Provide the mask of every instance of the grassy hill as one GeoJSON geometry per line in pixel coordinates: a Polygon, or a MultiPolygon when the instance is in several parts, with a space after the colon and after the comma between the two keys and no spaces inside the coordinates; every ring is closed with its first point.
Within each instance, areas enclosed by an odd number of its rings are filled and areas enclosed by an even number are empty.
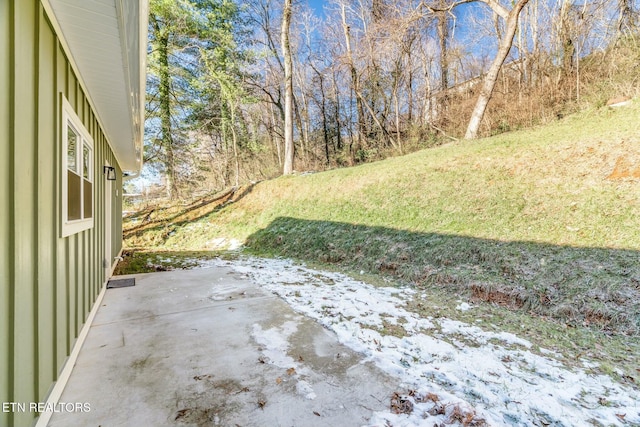
{"type": "MultiPolygon", "coordinates": [[[[473,301],[482,308],[472,316],[488,316],[494,324],[539,338],[541,345],[594,350],[606,335],[608,350],[600,352],[612,367],[622,363],[625,354],[639,354],[640,309],[640,103],[636,100],[631,106],[588,111],[544,127],[505,134],[477,141],[461,141],[400,157],[356,167],[276,179],[181,206],[148,208],[129,217],[124,228],[128,247],[172,251],[174,264],[178,252],[193,258],[193,251],[211,251],[233,238],[245,243],[248,252],[289,257],[349,272],[371,280],[394,280],[410,284],[439,298],[443,308],[460,299],[473,301]]],[[[429,317],[434,310],[417,302],[413,309],[429,317]]],[[[150,263],[146,254],[143,264],[158,265],[166,256],[150,263]]],[[[633,380],[634,367],[624,374],[633,380]]]]}

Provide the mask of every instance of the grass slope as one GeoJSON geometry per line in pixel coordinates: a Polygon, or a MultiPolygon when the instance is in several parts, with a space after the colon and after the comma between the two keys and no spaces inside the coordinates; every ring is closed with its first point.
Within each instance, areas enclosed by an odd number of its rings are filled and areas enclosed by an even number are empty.
{"type": "MultiPolygon", "coordinates": [[[[577,348],[592,346],[603,332],[621,352],[608,361],[615,367],[627,351],[637,355],[640,332],[640,107],[637,101],[627,108],[592,110],[537,129],[515,132],[473,142],[462,141],[396,158],[356,167],[260,182],[221,204],[219,200],[211,203],[209,209],[180,222],[159,222],[158,226],[128,234],[128,246],[180,251],[211,250],[225,237],[242,240],[254,253],[283,256],[334,265],[343,270],[383,275],[411,283],[452,303],[461,298],[493,303],[483,305],[486,316],[495,316],[500,307],[505,308],[494,322],[506,325],[515,322],[535,335],[544,335],[577,348]],[[533,313],[538,320],[552,319],[549,330],[528,321],[533,313]],[[581,328],[579,335],[557,329],[558,324],[569,329],[581,328]]],[[[434,314],[417,303],[413,308],[426,316],[434,314]]]]}

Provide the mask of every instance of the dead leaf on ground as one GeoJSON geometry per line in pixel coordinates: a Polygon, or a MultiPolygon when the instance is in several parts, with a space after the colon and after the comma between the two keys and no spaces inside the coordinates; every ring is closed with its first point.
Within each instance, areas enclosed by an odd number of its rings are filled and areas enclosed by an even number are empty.
{"type": "Polygon", "coordinates": [[[436,403],[432,408],[427,411],[431,416],[443,415],[447,412],[445,406],[439,403],[436,403]]]}
{"type": "Polygon", "coordinates": [[[276,377],[276,382],[278,385],[282,383],[282,380],[279,376],[277,379],[276,377]]]}
{"type": "Polygon", "coordinates": [[[313,411],[313,414],[319,417],[321,416],[320,413],[319,413],[315,411],[313,411]]]}
{"type": "Polygon", "coordinates": [[[205,379],[210,379],[214,377],[210,374],[205,374],[207,375],[197,375],[193,377],[194,380],[199,381],[205,379]]]}
{"type": "Polygon", "coordinates": [[[191,410],[190,408],[186,408],[178,411],[177,411],[174,421],[176,421],[182,418],[183,418],[191,412],[191,410]]]}
{"type": "Polygon", "coordinates": [[[287,371],[286,371],[289,376],[290,374],[290,376],[295,374],[296,372],[295,368],[291,367],[292,368],[287,369],[287,371]]]}
{"type": "Polygon", "coordinates": [[[438,395],[434,393],[427,393],[427,394],[419,399],[421,403],[422,402],[425,402],[430,401],[435,403],[439,401],[440,399],[438,395]]]}
{"type": "Polygon", "coordinates": [[[403,396],[396,392],[392,395],[390,408],[392,413],[397,414],[411,414],[413,411],[413,404],[407,396],[403,396]]]}
{"type": "Polygon", "coordinates": [[[460,423],[464,426],[475,427],[486,427],[487,425],[486,421],[481,418],[477,418],[474,411],[467,411],[463,410],[459,405],[455,405],[446,422],[450,424],[456,423],[460,423]]]}

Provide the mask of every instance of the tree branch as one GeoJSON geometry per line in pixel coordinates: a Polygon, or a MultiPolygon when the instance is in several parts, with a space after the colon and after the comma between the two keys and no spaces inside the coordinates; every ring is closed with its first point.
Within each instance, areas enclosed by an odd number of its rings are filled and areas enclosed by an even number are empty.
{"type": "Polygon", "coordinates": [[[445,7],[441,7],[433,5],[428,4],[423,0],[421,3],[422,6],[428,9],[433,13],[438,12],[449,12],[455,8],[461,5],[470,3],[481,2],[486,4],[496,13],[504,19],[507,19],[509,15],[509,11],[504,7],[496,0],[460,0],[452,3],[445,7]]]}

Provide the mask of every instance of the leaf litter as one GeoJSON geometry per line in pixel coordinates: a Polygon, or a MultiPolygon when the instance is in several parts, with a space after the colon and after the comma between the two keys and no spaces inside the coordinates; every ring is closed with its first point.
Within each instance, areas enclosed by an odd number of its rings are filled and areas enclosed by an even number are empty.
{"type": "MultiPolygon", "coordinates": [[[[200,262],[202,267],[227,266],[249,278],[258,285],[282,298],[296,311],[313,319],[335,333],[341,343],[362,354],[384,372],[396,378],[407,393],[394,393],[390,398],[389,410],[373,413],[368,426],[419,427],[447,425],[474,426],[496,425],[615,426],[640,425],[640,393],[637,389],[615,382],[611,377],[593,373],[589,360],[582,360],[582,367],[568,366],[557,353],[541,349],[540,354],[534,353],[530,342],[511,333],[486,331],[479,327],[442,316],[424,318],[404,308],[417,291],[411,288],[375,287],[339,273],[314,270],[288,260],[247,257],[230,261],[218,259],[200,262]],[[384,335],[380,332],[385,326],[401,324],[405,336],[384,335]]],[[[277,331],[264,331],[254,324],[254,334],[269,356],[276,358],[275,363],[285,368],[299,367],[293,359],[278,360],[272,349],[284,345],[277,331]]],[[[311,399],[313,391],[303,386],[311,399]]],[[[284,338],[293,332],[287,329],[284,338]]]]}

